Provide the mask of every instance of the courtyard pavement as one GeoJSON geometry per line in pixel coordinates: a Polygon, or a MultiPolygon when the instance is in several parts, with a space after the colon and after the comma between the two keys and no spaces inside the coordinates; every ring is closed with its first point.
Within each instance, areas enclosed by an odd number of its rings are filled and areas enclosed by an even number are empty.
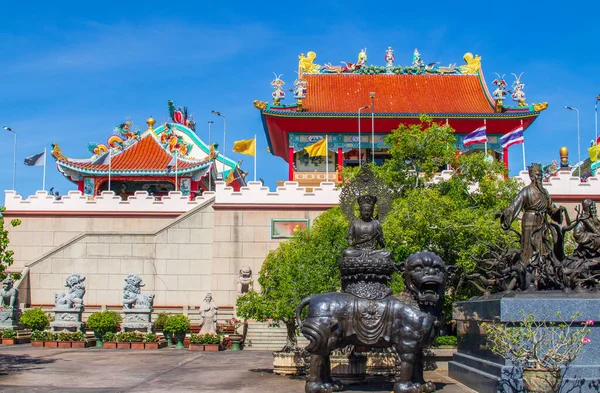
{"type": "MultiPolygon", "coordinates": [[[[304,377],[279,376],[272,373],[272,352],[236,351],[212,352],[197,352],[167,348],[155,351],[113,350],[92,348],[76,350],[33,348],[28,344],[9,346],[0,345],[0,392],[11,393],[59,393],[108,393],[203,392],[269,393],[274,392],[304,393],[304,377]]],[[[439,393],[468,393],[473,391],[448,378],[444,371],[426,373],[426,379],[437,383],[439,393]]],[[[374,392],[390,392],[393,385],[379,381],[372,381],[367,385],[350,385],[343,390],[355,393],[374,392]]]]}

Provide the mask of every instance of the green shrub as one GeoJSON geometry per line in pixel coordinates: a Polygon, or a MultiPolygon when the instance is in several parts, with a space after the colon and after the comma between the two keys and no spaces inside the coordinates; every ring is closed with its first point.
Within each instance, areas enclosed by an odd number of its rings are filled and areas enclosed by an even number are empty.
{"type": "Polygon", "coordinates": [[[157,314],[157,317],[155,321],[154,321],[156,329],[159,330],[164,330],[164,325],[167,319],[173,314],[170,313],[162,312],[157,314]]]}
{"type": "Polygon", "coordinates": [[[112,332],[106,332],[102,337],[102,341],[107,342],[115,342],[116,340],[116,333],[112,332]]]}
{"type": "Polygon", "coordinates": [[[191,333],[190,338],[189,340],[190,344],[202,344],[204,335],[200,335],[193,333],[191,333]]]}
{"type": "Polygon", "coordinates": [[[116,333],[118,324],[122,321],[121,315],[114,311],[105,310],[105,311],[95,313],[91,314],[86,323],[87,327],[94,330],[95,334],[102,336],[106,333],[111,332],[116,333]]]}
{"type": "Polygon", "coordinates": [[[30,339],[39,341],[44,339],[45,335],[43,331],[35,330],[31,332],[31,334],[30,339]]]}
{"type": "Polygon", "coordinates": [[[173,315],[168,317],[163,327],[163,330],[166,331],[177,334],[186,333],[190,328],[190,323],[189,318],[183,315],[179,314],[177,315],[173,315]]]}
{"type": "Polygon", "coordinates": [[[222,337],[220,335],[212,334],[208,334],[208,333],[201,336],[201,343],[208,344],[220,344],[221,342],[222,337]]]}
{"type": "Polygon", "coordinates": [[[60,341],[74,341],[78,342],[85,341],[85,335],[81,332],[69,332],[65,331],[63,332],[59,332],[57,335],[57,340],[60,341]]]}
{"type": "Polygon", "coordinates": [[[140,332],[120,332],[116,334],[116,341],[119,342],[143,342],[144,334],[140,332]]]}
{"type": "Polygon", "coordinates": [[[50,320],[47,314],[40,308],[32,308],[34,309],[29,309],[22,313],[19,322],[26,327],[35,330],[43,330],[49,327],[50,320]]]}
{"type": "Polygon", "coordinates": [[[457,346],[457,337],[455,336],[440,336],[436,338],[434,342],[434,346],[457,346]]]}
{"type": "Polygon", "coordinates": [[[0,331],[1,336],[0,337],[0,338],[9,339],[13,339],[17,337],[17,333],[16,331],[11,329],[7,329],[7,330],[0,331]]]}
{"type": "Polygon", "coordinates": [[[148,343],[154,343],[159,341],[159,339],[157,335],[153,333],[146,333],[143,337],[143,342],[148,343]]]}

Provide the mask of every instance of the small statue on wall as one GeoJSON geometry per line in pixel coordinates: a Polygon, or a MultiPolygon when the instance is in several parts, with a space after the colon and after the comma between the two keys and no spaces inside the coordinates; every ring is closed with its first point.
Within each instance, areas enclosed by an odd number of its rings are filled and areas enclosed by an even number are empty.
{"type": "Polygon", "coordinates": [[[200,307],[200,328],[201,326],[200,334],[216,334],[217,318],[218,306],[214,301],[211,293],[207,293],[203,302],[200,307]]]}
{"type": "Polygon", "coordinates": [[[65,293],[55,293],[55,307],[58,308],[69,308],[67,309],[83,306],[83,297],[86,291],[85,284],[84,286],[85,277],[81,275],[77,274],[71,274],[66,280],[65,286],[69,290],[65,293]]]}
{"type": "Polygon", "coordinates": [[[238,284],[238,293],[242,294],[247,293],[249,289],[250,283],[252,280],[252,269],[248,266],[242,266],[239,271],[238,284]]]}
{"type": "Polygon", "coordinates": [[[0,289],[0,305],[2,308],[19,309],[18,296],[18,289],[13,287],[14,281],[10,275],[2,281],[2,289],[0,289]]]}

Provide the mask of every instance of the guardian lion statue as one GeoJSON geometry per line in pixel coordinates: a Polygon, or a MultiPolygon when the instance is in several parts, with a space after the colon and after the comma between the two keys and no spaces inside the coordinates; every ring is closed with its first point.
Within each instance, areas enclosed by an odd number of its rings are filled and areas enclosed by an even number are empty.
{"type": "MultiPolygon", "coordinates": [[[[393,347],[401,363],[400,373],[396,378],[393,393],[416,393],[431,392],[435,390],[435,385],[430,382],[425,383],[423,376],[423,350],[430,346],[439,332],[441,309],[447,274],[450,269],[438,255],[425,251],[410,255],[406,262],[394,266],[404,275],[405,291],[402,295],[385,295],[381,297],[369,298],[348,292],[325,293],[308,297],[301,301],[296,311],[297,320],[303,334],[310,341],[306,349],[311,354],[309,375],[305,388],[305,393],[328,393],[342,389],[341,383],[331,380],[330,355],[333,350],[350,345],[366,346],[372,348],[384,348],[393,347]],[[301,312],[308,305],[307,318],[301,321],[301,312]]],[[[361,275],[356,266],[352,272],[361,275]]]]}
{"type": "Polygon", "coordinates": [[[125,285],[123,295],[123,305],[125,309],[130,309],[134,308],[141,309],[152,309],[154,298],[155,294],[148,293],[142,294],[141,287],[145,286],[142,281],[142,279],[139,275],[131,274],[125,278],[125,285]]]}
{"type": "Polygon", "coordinates": [[[83,297],[86,291],[85,284],[84,286],[85,277],[78,274],[74,274],[67,277],[65,286],[69,290],[65,293],[55,294],[55,308],[73,308],[83,306],[83,297]]]}
{"type": "Polygon", "coordinates": [[[18,289],[13,287],[14,283],[13,279],[9,274],[2,282],[2,287],[0,290],[0,305],[2,308],[19,309],[18,296],[18,289]]]}

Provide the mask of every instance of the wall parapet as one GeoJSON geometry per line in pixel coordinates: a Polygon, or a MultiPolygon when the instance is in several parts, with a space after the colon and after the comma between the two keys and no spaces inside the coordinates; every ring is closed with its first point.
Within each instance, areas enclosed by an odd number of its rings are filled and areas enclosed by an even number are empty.
{"type": "MultiPolygon", "coordinates": [[[[571,175],[570,171],[559,171],[556,175],[552,176],[542,183],[550,195],[563,196],[573,196],[574,198],[581,197],[600,198],[600,178],[596,176],[587,177],[586,181],[580,181],[579,177],[571,175]]],[[[531,182],[527,171],[521,171],[516,178],[520,179],[525,185],[529,185],[531,182]]]]}
{"type": "Polygon", "coordinates": [[[298,182],[285,182],[283,186],[278,187],[273,192],[267,187],[260,182],[250,181],[245,187],[241,187],[240,191],[236,191],[231,187],[226,186],[225,182],[216,182],[215,207],[221,206],[260,205],[271,205],[275,206],[286,205],[298,205],[303,206],[308,205],[331,206],[339,204],[339,200],[341,189],[337,188],[334,182],[322,182],[319,187],[312,187],[312,191],[308,192],[306,187],[300,187],[298,182]]]}
{"type": "Polygon", "coordinates": [[[8,189],[5,193],[5,205],[7,213],[19,213],[34,212],[38,213],[51,212],[77,212],[86,213],[99,211],[104,212],[124,213],[133,212],[139,213],[144,212],[156,212],[181,214],[214,198],[214,192],[206,192],[201,196],[191,199],[180,192],[171,192],[166,196],[156,198],[150,195],[145,191],[139,191],[125,200],[111,191],[106,191],[95,197],[84,196],[79,190],[69,191],[67,195],[57,198],[46,191],[39,191],[25,199],[14,191],[8,189]]]}

